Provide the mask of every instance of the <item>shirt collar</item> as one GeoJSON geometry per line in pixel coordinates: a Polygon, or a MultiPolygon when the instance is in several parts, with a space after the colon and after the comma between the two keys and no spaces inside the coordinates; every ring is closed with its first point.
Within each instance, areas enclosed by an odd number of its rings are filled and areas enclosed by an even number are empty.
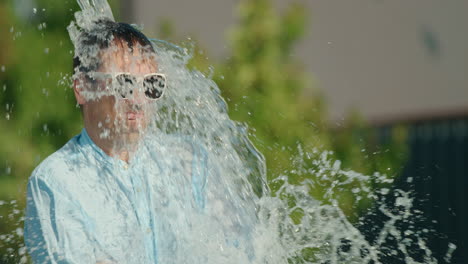
{"type": "MultiPolygon", "coordinates": [[[[79,138],[78,141],[80,145],[84,147],[88,147],[92,149],[92,151],[98,159],[102,159],[108,163],[113,164],[117,163],[124,166],[128,164],[127,163],[117,158],[112,157],[108,155],[97,145],[95,143],[90,137],[85,128],[83,128],[79,138]]],[[[130,161],[131,165],[132,164],[139,159],[137,158],[142,154],[142,150],[143,152],[147,151],[147,149],[143,147],[142,149],[141,145],[136,152],[136,154],[130,161]]]]}
{"type": "Polygon", "coordinates": [[[83,128],[79,138],[78,140],[79,144],[83,147],[87,147],[91,148],[93,153],[98,159],[102,159],[108,163],[114,163],[118,160],[106,154],[100,147],[96,145],[92,139],[90,137],[85,128],[83,128]]]}

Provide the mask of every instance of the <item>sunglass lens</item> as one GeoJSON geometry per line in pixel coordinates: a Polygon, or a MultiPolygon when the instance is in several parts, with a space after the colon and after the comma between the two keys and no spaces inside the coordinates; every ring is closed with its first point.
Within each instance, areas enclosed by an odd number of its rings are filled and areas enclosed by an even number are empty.
{"type": "Polygon", "coordinates": [[[164,89],[166,85],[166,80],[164,76],[162,75],[150,75],[152,76],[147,76],[144,80],[144,84],[145,94],[148,98],[153,99],[157,99],[161,97],[163,93],[164,89]]]}
{"type": "Polygon", "coordinates": [[[136,78],[134,76],[127,74],[120,74],[116,76],[116,82],[115,87],[116,91],[120,94],[122,98],[130,98],[133,94],[133,90],[137,82],[136,78]]]}

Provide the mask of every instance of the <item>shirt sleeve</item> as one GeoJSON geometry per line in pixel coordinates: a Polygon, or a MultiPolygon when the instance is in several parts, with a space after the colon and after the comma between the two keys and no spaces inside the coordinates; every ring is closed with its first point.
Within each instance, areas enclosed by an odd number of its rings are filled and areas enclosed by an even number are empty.
{"type": "Polygon", "coordinates": [[[87,225],[86,217],[77,205],[55,187],[33,173],[28,183],[27,196],[27,205],[25,223],[25,243],[32,259],[34,263],[93,263],[112,259],[101,252],[93,236],[91,227],[87,225]]]}

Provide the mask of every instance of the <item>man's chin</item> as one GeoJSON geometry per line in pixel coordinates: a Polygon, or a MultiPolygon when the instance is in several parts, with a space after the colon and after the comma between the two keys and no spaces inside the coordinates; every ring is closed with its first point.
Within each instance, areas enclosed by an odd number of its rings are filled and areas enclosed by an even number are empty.
{"type": "Polygon", "coordinates": [[[121,128],[122,136],[126,137],[127,138],[136,138],[141,137],[141,135],[145,133],[146,129],[146,125],[145,127],[139,120],[129,120],[126,122],[126,126],[125,126],[121,128]]]}
{"type": "Polygon", "coordinates": [[[140,130],[128,130],[128,127],[125,131],[121,131],[117,134],[115,140],[114,138],[114,143],[118,145],[122,148],[122,147],[127,148],[131,148],[139,143],[139,141],[143,138],[143,134],[144,132],[140,130]]]}
{"type": "Polygon", "coordinates": [[[127,120],[126,124],[126,128],[124,130],[128,133],[144,133],[145,129],[146,131],[146,126],[142,121],[137,119],[138,120],[127,120]]]}

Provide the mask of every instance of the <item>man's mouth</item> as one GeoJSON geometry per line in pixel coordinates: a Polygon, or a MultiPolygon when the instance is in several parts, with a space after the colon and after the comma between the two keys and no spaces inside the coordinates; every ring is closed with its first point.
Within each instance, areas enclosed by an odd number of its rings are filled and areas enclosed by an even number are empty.
{"type": "Polygon", "coordinates": [[[143,113],[139,112],[127,112],[127,120],[132,120],[141,119],[143,117],[143,113]]]}

